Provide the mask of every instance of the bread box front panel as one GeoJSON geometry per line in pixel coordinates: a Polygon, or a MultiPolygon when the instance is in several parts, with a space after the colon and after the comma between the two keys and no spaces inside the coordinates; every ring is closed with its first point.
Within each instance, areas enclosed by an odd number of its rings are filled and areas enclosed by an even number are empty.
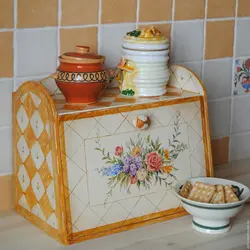
{"type": "Polygon", "coordinates": [[[66,169],[65,182],[68,192],[67,202],[69,217],[68,222],[74,235],[84,230],[86,235],[131,224],[149,220],[153,218],[176,213],[180,206],[180,201],[172,194],[171,189],[177,181],[193,177],[206,175],[206,170],[200,101],[188,103],[140,110],[68,121],[64,122],[65,152],[66,169]],[[148,128],[144,130],[139,129],[134,126],[133,119],[142,115],[149,116],[150,124],[148,128]]]}

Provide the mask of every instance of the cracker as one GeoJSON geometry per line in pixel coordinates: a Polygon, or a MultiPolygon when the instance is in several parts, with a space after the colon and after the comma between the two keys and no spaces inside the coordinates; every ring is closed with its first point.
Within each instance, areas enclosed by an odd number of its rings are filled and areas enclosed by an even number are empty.
{"type": "Polygon", "coordinates": [[[182,187],[180,191],[180,195],[185,198],[187,198],[189,194],[193,187],[191,183],[188,181],[186,181],[186,182],[182,187]]]}
{"type": "Polygon", "coordinates": [[[188,197],[188,199],[200,202],[209,203],[212,198],[214,193],[216,189],[217,188],[213,185],[203,183],[199,182],[196,182],[193,187],[188,197]]]}
{"type": "Polygon", "coordinates": [[[232,188],[233,187],[231,187],[228,185],[227,184],[224,188],[225,194],[225,199],[227,203],[235,202],[239,201],[238,197],[237,197],[232,188]]]}
{"type": "Polygon", "coordinates": [[[210,203],[215,204],[221,204],[225,203],[225,200],[224,189],[223,185],[216,185],[216,190],[210,202],[210,203]]]}

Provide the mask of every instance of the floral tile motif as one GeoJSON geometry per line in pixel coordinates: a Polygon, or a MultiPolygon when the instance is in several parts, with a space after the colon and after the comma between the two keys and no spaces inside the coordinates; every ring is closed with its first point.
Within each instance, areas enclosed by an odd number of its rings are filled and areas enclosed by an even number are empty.
{"type": "Polygon", "coordinates": [[[234,95],[239,95],[246,94],[250,93],[250,58],[248,59],[237,59],[235,62],[234,84],[234,95]]]}
{"type": "Polygon", "coordinates": [[[156,141],[152,140],[150,134],[145,138],[139,134],[136,140],[130,138],[126,145],[126,150],[121,146],[116,146],[114,155],[110,154],[110,152],[106,152],[104,148],[100,144],[97,139],[97,147],[94,149],[101,153],[103,159],[107,166],[97,169],[101,176],[108,176],[108,185],[110,189],[108,196],[105,201],[105,204],[110,196],[112,196],[112,190],[116,187],[117,183],[123,189],[130,193],[130,186],[136,184],[139,190],[141,185],[142,186],[149,190],[152,185],[160,184],[168,187],[173,185],[177,179],[174,173],[178,169],[174,167],[173,163],[182,151],[188,149],[188,146],[182,142],[178,138],[181,133],[179,123],[180,112],[178,112],[174,124],[174,132],[171,139],[169,139],[169,148],[164,148],[158,137],[156,141]]]}

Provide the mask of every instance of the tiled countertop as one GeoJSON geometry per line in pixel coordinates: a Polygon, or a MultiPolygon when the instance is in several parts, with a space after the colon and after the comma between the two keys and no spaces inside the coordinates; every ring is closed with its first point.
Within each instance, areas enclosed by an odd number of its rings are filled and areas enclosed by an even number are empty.
{"type": "MultiPolygon", "coordinates": [[[[233,226],[230,232],[223,235],[204,235],[193,231],[191,227],[191,216],[185,216],[177,219],[171,220],[156,224],[97,239],[84,242],[67,247],[67,249],[81,250],[87,249],[96,250],[112,250],[116,249],[123,250],[176,250],[180,249],[191,250],[199,249],[206,250],[216,249],[225,250],[241,250],[246,249],[247,239],[247,234],[250,234],[247,230],[247,222],[250,222],[250,204],[247,204],[239,215],[232,220],[233,226]]],[[[44,250],[51,250],[66,249],[54,240],[20,216],[12,212],[0,214],[0,250],[25,250],[29,249],[44,250]]],[[[224,166],[217,167],[215,170],[217,176],[239,181],[250,187],[250,160],[243,160],[224,166]]]]}

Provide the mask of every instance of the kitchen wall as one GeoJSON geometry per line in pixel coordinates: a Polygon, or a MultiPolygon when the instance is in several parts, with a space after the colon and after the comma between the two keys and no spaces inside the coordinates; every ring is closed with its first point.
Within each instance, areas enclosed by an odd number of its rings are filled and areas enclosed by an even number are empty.
{"type": "Polygon", "coordinates": [[[47,76],[55,71],[58,63],[57,58],[61,53],[74,50],[76,44],[89,45],[93,52],[98,52],[107,56],[107,67],[116,67],[122,53],[121,48],[122,38],[125,33],[136,28],[153,24],[171,39],[171,62],[187,66],[203,79],[208,90],[210,123],[213,141],[214,161],[218,164],[227,162],[228,158],[235,160],[250,157],[250,117],[249,113],[250,101],[250,93],[248,89],[250,82],[247,77],[250,71],[250,45],[250,0],[125,0],[13,0],[0,0],[0,112],[1,116],[0,123],[0,175],[6,175],[12,172],[11,159],[12,150],[11,133],[11,99],[12,91],[17,89],[22,82],[29,79],[38,79],[47,76]]]}

